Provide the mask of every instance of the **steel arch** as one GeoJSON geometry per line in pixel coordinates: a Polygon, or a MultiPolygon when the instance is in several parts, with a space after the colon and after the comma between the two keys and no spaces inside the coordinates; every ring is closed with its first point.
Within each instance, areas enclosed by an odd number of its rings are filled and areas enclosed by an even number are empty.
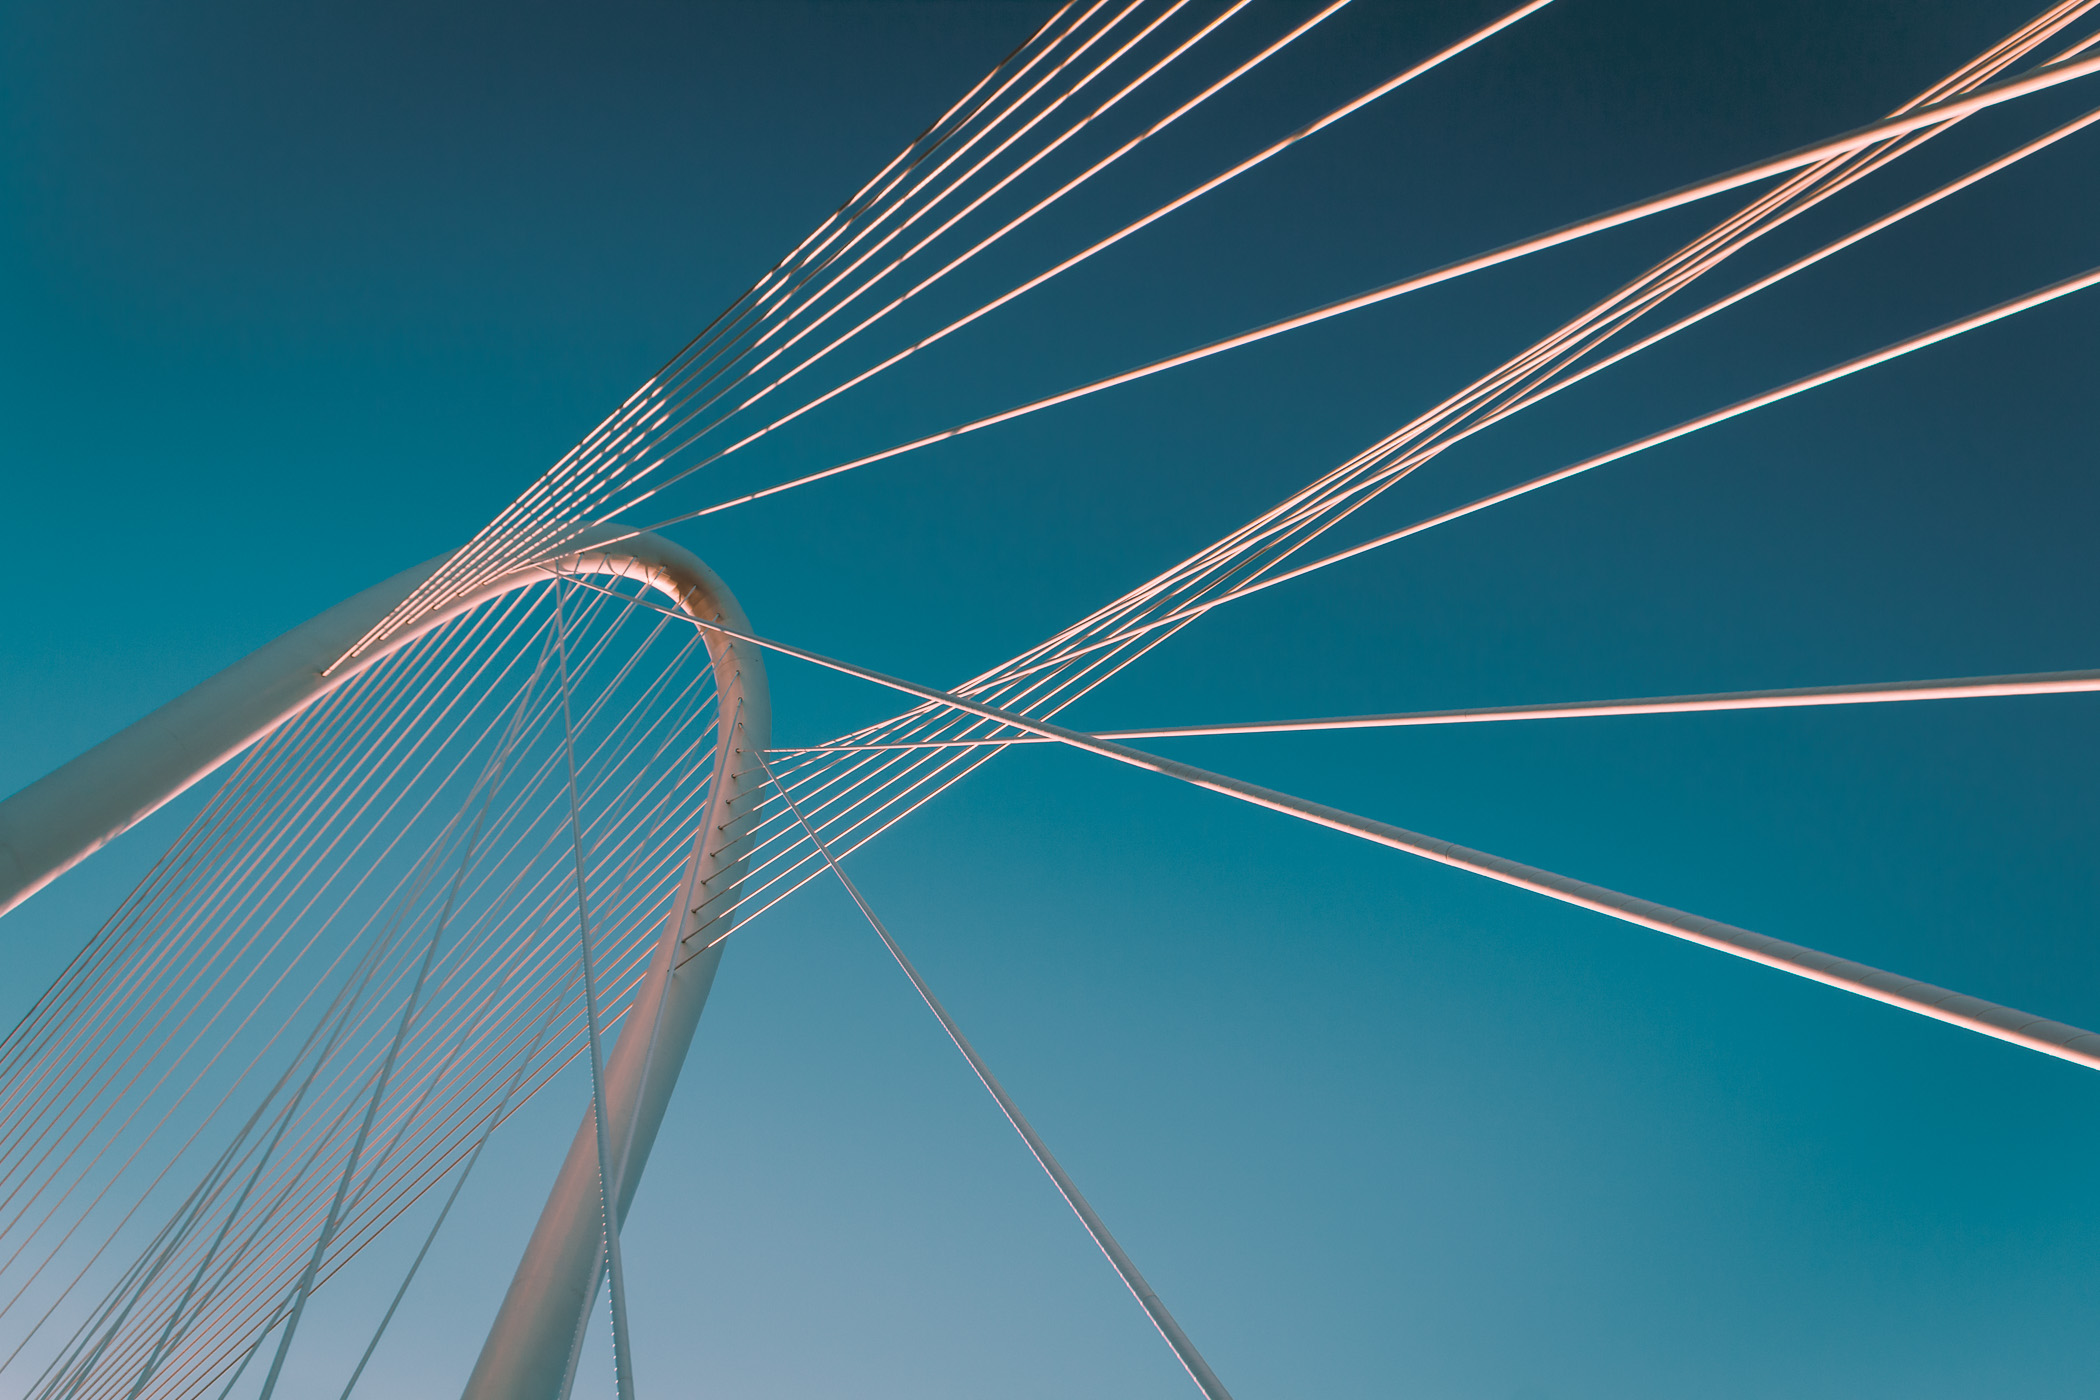
{"type": "MultiPolygon", "coordinates": [[[[379,661],[492,598],[578,574],[639,579],[695,619],[748,633],[751,623],[726,584],[695,555],[660,536],[607,526],[582,536],[582,547],[544,563],[518,568],[415,618],[340,667],[338,658],[446,562],[446,555],[396,575],[324,611],[0,803],[0,915],[5,913],[312,704],[379,661]]],[[[735,913],[746,859],[741,838],[762,800],[766,782],[759,756],[770,740],[770,696],[759,649],[717,630],[700,628],[715,676],[720,726],[708,802],[647,976],[634,995],[626,1025],[649,1033],[620,1035],[607,1059],[604,1085],[610,1140],[626,1144],[616,1168],[615,1204],[622,1219],[633,1198],[721,959],[722,944],[681,951],[735,913]]],[[[465,1390],[475,1400],[556,1400],[563,1390],[580,1321],[596,1294],[603,1238],[593,1111],[587,1109],[465,1390]]]]}

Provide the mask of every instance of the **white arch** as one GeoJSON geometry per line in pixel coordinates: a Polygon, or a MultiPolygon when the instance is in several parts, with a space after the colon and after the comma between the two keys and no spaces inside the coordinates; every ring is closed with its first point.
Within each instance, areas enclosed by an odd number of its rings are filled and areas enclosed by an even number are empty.
{"type": "MultiPolygon", "coordinates": [[[[749,633],[750,622],[726,585],[698,558],[667,539],[614,525],[593,532],[598,538],[629,536],[510,572],[416,619],[332,674],[323,672],[445,563],[444,557],[403,572],[318,615],[0,803],[0,916],[354,675],[490,598],[548,582],[554,573],[611,575],[644,581],[694,618],[749,633]]],[[[738,843],[766,789],[759,755],[770,739],[770,694],[757,648],[717,631],[701,628],[715,677],[720,728],[712,786],[680,887],[669,909],[650,973],[637,991],[626,1024],[648,1033],[621,1035],[606,1060],[604,1086],[611,1141],[628,1144],[617,1171],[616,1209],[625,1218],[721,959],[720,942],[680,964],[681,948],[735,911],[746,860],[738,843]]],[[[581,1317],[595,1295],[602,1235],[594,1122],[588,1109],[467,1385],[473,1400],[558,1400],[581,1317]]]]}

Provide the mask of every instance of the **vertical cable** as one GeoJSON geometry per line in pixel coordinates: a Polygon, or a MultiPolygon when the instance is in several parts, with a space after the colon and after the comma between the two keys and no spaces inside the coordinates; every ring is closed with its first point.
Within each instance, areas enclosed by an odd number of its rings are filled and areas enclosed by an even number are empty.
{"type": "Polygon", "coordinates": [[[576,771],[564,604],[565,582],[557,580],[554,592],[557,655],[561,692],[564,743],[578,912],[579,942],[586,1003],[586,1015],[593,1099],[593,1114],[606,1259],[605,1271],[609,1275],[616,1385],[620,1400],[633,1400],[634,1391],[627,1325],[625,1292],[606,1117],[600,1012],[589,926],[586,865],[576,771]]]}

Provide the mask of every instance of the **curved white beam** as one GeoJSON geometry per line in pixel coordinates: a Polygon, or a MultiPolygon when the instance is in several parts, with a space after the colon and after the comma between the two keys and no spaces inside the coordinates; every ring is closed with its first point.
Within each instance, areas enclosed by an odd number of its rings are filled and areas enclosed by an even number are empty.
{"type": "MultiPolygon", "coordinates": [[[[767,786],[760,755],[770,740],[770,695],[758,649],[721,629],[748,632],[750,623],[728,588],[683,550],[659,540],[661,548],[681,555],[706,582],[677,594],[682,614],[699,624],[714,667],[721,728],[709,798],[677,897],[670,906],[649,976],[637,993],[606,1063],[602,1092],[608,1107],[607,1142],[618,1143],[616,1218],[624,1222],[723,953],[721,934],[735,914],[749,847],[745,840],[767,786]],[[698,953],[683,951],[698,939],[698,953]]],[[[570,1384],[573,1356],[604,1269],[598,1143],[594,1110],[587,1110],[463,1394],[469,1400],[561,1400],[570,1384]]]]}
{"type": "MultiPolygon", "coordinates": [[[[393,576],[314,617],[0,802],[0,916],[361,670],[492,597],[548,581],[546,571],[529,567],[505,574],[419,618],[335,674],[322,674],[355,641],[444,565],[442,557],[393,576]]],[[[604,549],[588,543],[554,565],[568,572],[641,576],[682,608],[687,596],[728,596],[719,579],[689,552],[655,535],[637,534],[604,549]]],[[[625,527],[609,526],[594,532],[603,536],[628,535],[625,527]]]]}
{"type": "MultiPolygon", "coordinates": [[[[652,964],[608,1060],[604,1082],[611,1141],[621,1143],[615,1206],[623,1218],[637,1187],[719,964],[722,944],[712,937],[681,963],[685,943],[726,923],[735,913],[745,862],[742,838],[762,794],[764,779],[756,756],[770,740],[770,699],[759,651],[720,627],[748,633],[751,623],[724,583],[694,555],[669,541],[612,524],[562,559],[509,572],[414,619],[332,675],[326,669],[445,563],[436,559],[369,588],[286,634],[0,803],[0,915],[362,670],[484,601],[565,575],[608,575],[641,580],[668,598],[682,616],[701,624],[714,675],[721,728],[708,804],[652,964]]],[[[476,1365],[466,1393],[481,1400],[558,1400],[565,1386],[573,1340],[596,1292],[602,1235],[595,1119],[586,1113],[476,1365]]]]}

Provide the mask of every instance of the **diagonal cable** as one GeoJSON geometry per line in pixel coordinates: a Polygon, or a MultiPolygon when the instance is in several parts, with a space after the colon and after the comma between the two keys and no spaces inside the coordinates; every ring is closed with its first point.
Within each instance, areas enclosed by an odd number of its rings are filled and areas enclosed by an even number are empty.
{"type": "Polygon", "coordinates": [[[839,863],[829,847],[797,807],[790,791],[775,777],[763,754],[756,754],[757,761],[774,788],[933,1015],[1125,1284],[1207,1400],[1231,1400],[1230,1394],[1038,1134],[990,1070],[839,863]]]}

